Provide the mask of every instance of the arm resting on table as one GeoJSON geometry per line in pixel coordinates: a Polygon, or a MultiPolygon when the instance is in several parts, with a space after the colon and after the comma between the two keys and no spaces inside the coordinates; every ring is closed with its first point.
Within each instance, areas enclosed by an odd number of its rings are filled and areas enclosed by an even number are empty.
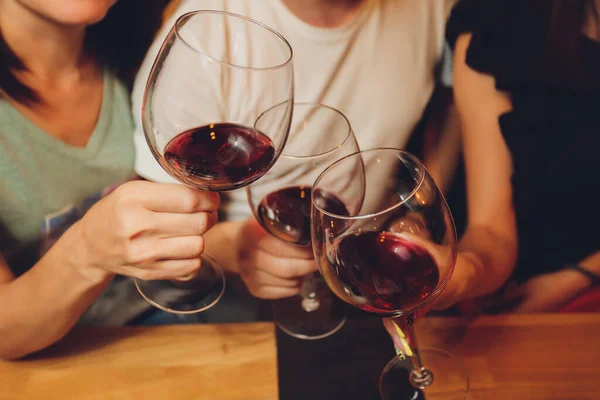
{"type": "Polygon", "coordinates": [[[459,301],[479,297],[493,292],[503,285],[512,273],[516,261],[517,247],[516,219],[512,201],[512,160],[499,125],[499,117],[513,108],[507,95],[496,90],[494,78],[471,69],[466,63],[466,54],[470,40],[470,35],[462,35],[456,43],[454,75],[456,106],[461,123],[461,131],[467,183],[468,215],[467,229],[459,244],[459,255],[454,274],[446,291],[442,295],[437,307],[444,308],[459,301]]]}
{"type": "Polygon", "coordinates": [[[85,261],[78,242],[78,224],[74,224],[57,242],[30,270],[18,278],[14,276],[0,254],[0,331],[0,359],[16,359],[44,348],[59,340],[70,330],[84,312],[108,285],[113,276],[102,271],[85,268],[85,261]]]}

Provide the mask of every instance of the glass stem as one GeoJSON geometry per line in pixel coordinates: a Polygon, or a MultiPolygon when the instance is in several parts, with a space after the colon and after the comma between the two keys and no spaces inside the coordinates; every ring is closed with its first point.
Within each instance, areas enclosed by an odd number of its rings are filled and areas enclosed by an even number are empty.
{"type": "Polygon", "coordinates": [[[432,384],[434,377],[432,372],[424,367],[421,359],[413,326],[415,318],[413,313],[407,315],[403,315],[393,318],[387,319],[384,323],[393,340],[397,355],[400,359],[404,360],[408,357],[411,361],[412,365],[412,370],[410,374],[410,382],[412,386],[418,389],[424,389],[432,384]]]}
{"type": "Polygon", "coordinates": [[[315,276],[312,274],[308,274],[304,279],[302,285],[300,294],[302,298],[302,308],[307,312],[311,312],[315,311],[319,308],[320,304],[317,294],[317,284],[315,276]]]}

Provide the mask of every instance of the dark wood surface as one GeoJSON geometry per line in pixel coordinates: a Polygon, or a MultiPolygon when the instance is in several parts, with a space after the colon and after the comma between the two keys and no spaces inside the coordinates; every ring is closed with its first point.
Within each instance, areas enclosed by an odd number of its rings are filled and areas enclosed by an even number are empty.
{"type": "MultiPolygon", "coordinates": [[[[482,317],[474,319],[458,318],[428,317],[416,324],[420,346],[442,348],[459,356],[469,372],[472,387],[467,400],[600,400],[600,314],[549,314],[544,315],[515,315],[482,317]]],[[[281,332],[277,332],[280,400],[305,399],[327,399],[362,400],[379,399],[377,385],[380,372],[394,354],[392,344],[378,319],[350,320],[338,333],[324,340],[311,342],[294,339],[281,332]]]]}
{"type": "Polygon", "coordinates": [[[372,400],[379,399],[378,390],[379,373],[394,355],[394,349],[391,341],[384,329],[380,319],[375,317],[359,316],[353,313],[351,317],[340,331],[325,339],[310,341],[296,339],[277,329],[277,336],[280,400],[311,399],[353,399],[372,400]]]}

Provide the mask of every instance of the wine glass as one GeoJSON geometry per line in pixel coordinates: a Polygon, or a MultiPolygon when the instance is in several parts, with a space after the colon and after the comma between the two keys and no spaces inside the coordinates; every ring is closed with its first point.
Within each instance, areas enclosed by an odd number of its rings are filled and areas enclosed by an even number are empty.
{"type": "MultiPolygon", "coordinates": [[[[180,16],[164,41],[150,73],[143,98],[142,121],[144,133],[151,152],[165,171],[180,182],[202,190],[223,191],[241,188],[257,180],[273,166],[286,143],[292,116],[294,85],[291,46],[281,35],[265,25],[245,17],[223,11],[195,11],[180,16]],[[278,104],[282,111],[261,126],[259,131],[253,127],[259,115],[278,104]]],[[[221,267],[207,256],[203,258],[203,266],[197,274],[177,280],[149,281],[135,280],[139,292],[155,306],[169,312],[188,313],[203,311],[215,305],[225,289],[225,278],[221,267]],[[192,301],[181,301],[190,298],[189,292],[196,293],[192,301]],[[159,295],[166,291],[170,296],[159,295]]]]}
{"type": "Polygon", "coordinates": [[[313,185],[311,227],[313,249],[322,274],[330,288],[338,297],[359,309],[382,316],[393,339],[398,356],[386,367],[380,381],[381,397],[397,399],[416,399],[425,394],[427,398],[465,398],[469,388],[468,377],[462,364],[447,352],[434,350],[422,351],[418,348],[413,328],[415,318],[424,314],[449,282],[456,262],[457,240],[454,223],[445,199],[420,161],[411,154],[393,148],[370,149],[350,155],[334,163],[319,176],[313,185]],[[347,210],[359,210],[348,215],[323,206],[322,193],[335,196],[345,204],[347,210]],[[389,374],[400,368],[411,368],[404,381],[392,378],[389,374]],[[364,190],[364,199],[355,194],[364,190]],[[423,363],[425,359],[430,363],[425,367],[423,363]]]}
{"type": "MultiPolygon", "coordinates": [[[[249,203],[256,218],[266,231],[278,238],[292,244],[305,247],[310,251],[310,229],[311,187],[316,178],[325,168],[338,159],[358,151],[358,145],[348,120],[342,113],[335,109],[324,105],[307,103],[296,103],[294,107],[292,123],[287,143],[280,158],[272,169],[259,181],[246,188],[249,203]]],[[[318,339],[331,335],[342,327],[346,319],[346,305],[333,296],[321,278],[312,274],[304,278],[300,295],[273,302],[274,321],[286,333],[299,339],[318,339]]],[[[281,119],[280,114],[287,112],[281,104],[264,113],[256,122],[255,129],[260,130],[271,124],[271,119],[281,119]]],[[[333,197],[321,198],[328,206],[336,209],[338,213],[347,214],[343,204],[333,197]]]]}

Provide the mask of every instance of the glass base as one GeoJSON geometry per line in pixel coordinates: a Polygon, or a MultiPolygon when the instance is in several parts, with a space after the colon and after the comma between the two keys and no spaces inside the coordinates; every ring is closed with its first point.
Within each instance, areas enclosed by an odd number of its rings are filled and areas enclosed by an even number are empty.
{"type": "Polygon", "coordinates": [[[295,338],[306,340],[315,340],[325,338],[339,331],[346,321],[347,317],[347,308],[345,303],[332,294],[321,278],[315,280],[317,289],[315,300],[311,300],[303,299],[300,295],[279,300],[273,302],[273,317],[276,324],[282,331],[295,338]]]}
{"type": "Polygon", "coordinates": [[[380,394],[383,400],[463,400],[467,398],[470,386],[468,374],[462,362],[452,354],[440,349],[432,348],[420,348],[419,352],[424,367],[433,373],[433,381],[432,385],[422,390],[414,388],[409,381],[409,377],[412,367],[410,359],[402,360],[396,357],[387,364],[380,377],[379,386],[380,394]]]}
{"type": "Polygon", "coordinates": [[[194,274],[178,280],[152,280],[146,281],[135,278],[134,281],[139,292],[148,302],[157,308],[167,312],[178,314],[190,314],[204,311],[214,306],[224,294],[226,283],[224,272],[218,263],[207,254],[202,254],[201,259],[201,268],[194,274]]]}

